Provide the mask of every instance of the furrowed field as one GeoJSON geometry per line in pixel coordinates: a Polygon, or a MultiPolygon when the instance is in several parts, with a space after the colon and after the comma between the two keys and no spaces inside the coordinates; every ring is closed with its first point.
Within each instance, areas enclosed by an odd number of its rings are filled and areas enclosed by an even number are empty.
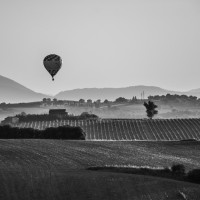
{"type": "Polygon", "coordinates": [[[183,199],[180,193],[186,194],[187,199],[198,200],[200,196],[200,186],[195,184],[147,176],[105,172],[95,172],[86,170],[86,168],[96,166],[139,166],[162,167],[170,166],[175,163],[180,163],[185,165],[187,170],[200,167],[199,157],[200,153],[200,147],[199,142],[137,142],[117,141],[113,142],[105,141],[74,141],[52,140],[0,140],[0,178],[1,182],[0,193],[0,199],[96,199],[142,199],[147,200],[176,199],[183,199]]]}
{"type": "Polygon", "coordinates": [[[85,132],[87,136],[86,139],[89,140],[130,140],[167,141],[193,139],[200,140],[200,119],[193,119],[156,119],[152,120],[144,119],[113,119],[91,120],[68,120],[46,121],[42,121],[26,122],[15,125],[21,128],[31,128],[38,129],[42,130],[48,127],[56,127],[65,125],[76,126],[80,126],[85,132]]]}

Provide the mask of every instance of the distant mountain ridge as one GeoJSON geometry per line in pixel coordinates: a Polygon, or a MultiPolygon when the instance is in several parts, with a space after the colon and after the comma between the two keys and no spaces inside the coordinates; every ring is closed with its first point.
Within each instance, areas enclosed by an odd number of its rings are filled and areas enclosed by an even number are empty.
{"type": "Polygon", "coordinates": [[[118,88],[88,88],[69,90],[63,91],[54,96],[38,93],[10,79],[0,75],[0,102],[12,103],[27,102],[40,101],[44,98],[56,98],[62,100],[78,100],[82,98],[86,100],[90,99],[94,100],[101,99],[102,101],[106,99],[110,100],[114,100],[119,97],[124,97],[130,99],[135,96],[139,99],[141,98],[141,94],[144,90],[145,99],[150,95],[166,95],[167,93],[174,94],[180,94],[178,95],[184,94],[189,96],[191,95],[196,96],[200,99],[200,88],[183,92],[167,90],[159,87],[153,86],[142,86],[144,85],[126,87],[118,88]]]}
{"type": "Polygon", "coordinates": [[[36,101],[40,101],[44,98],[49,96],[47,95],[35,92],[14,81],[10,79],[0,75],[0,103],[3,102],[10,103],[29,102],[36,101]]]}
{"type": "MultiPolygon", "coordinates": [[[[54,96],[58,99],[63,99],[78,100],[81,98],[86,99],[90,99],[95,100],[99,99],[103,100],[106,99],[110,100],[114,100],[119,97],[122,97],[130,99],[134,96],[135,96],[139,99],[141,98],[141,94],[144,90],[144,98],[146,98],[151,95],[165,95],[169,93],[172,94],[179,94],[179,95],[183,94],[192,95],[192,92],[186,92],[172,91],[160,88],[161,87],[151,86],[145,86],[141,85],[137,86],[133,86],[120,88],[91,88],[77,89],[65,91],[61,92],[54,96]]],[[[198,97],[200,97],[200,93],[199,91],[198,97]]]]}
{"type": "Polygon", "coordinates": [[[196,89],[190,90],[184,93],[184,94],[189,95],[198,96],[196,97],[200,98],[200,88],[196,89]]]}

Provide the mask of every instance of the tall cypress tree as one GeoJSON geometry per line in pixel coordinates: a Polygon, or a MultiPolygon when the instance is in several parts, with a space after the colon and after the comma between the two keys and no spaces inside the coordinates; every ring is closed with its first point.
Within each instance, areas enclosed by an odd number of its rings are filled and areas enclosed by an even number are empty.
{"type": "Polygon", "coordinates": [[[144,104],[142,105],[144,105],[146,109],[147,117],[149,117],[149,119],[151,119],[155,116],[154,115],[158,114],[158,111],[156,109],[158,106],[153,103],[155,102],[149,101],[147,102],[149,103],[144,102],[144,104]]]}

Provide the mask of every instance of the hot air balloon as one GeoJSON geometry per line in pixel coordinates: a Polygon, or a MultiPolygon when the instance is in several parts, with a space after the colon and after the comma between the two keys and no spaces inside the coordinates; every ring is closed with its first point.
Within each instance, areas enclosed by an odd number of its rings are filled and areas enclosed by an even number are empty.
{"type": "Polygon", "coordinates": [[[60,69],[62,64],[62,60],[61,57],[55,54],[51,54],[47,56],[46,56],[43,61],[44,66],[46,69],[50,74],[52,76],[52,80],[54,81],[54,77],[60,69]]]}

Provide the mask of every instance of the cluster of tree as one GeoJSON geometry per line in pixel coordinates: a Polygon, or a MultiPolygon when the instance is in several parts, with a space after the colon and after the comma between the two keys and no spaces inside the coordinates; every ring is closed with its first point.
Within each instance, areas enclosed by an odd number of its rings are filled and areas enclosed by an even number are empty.
{"type": "Polygon", "coordinates": [[[19,120],[19,122],[23,122],[40,121],[53,121],[62,119],[65,120],[81,120],[94,119],[98,119],[98,116],[94,114],[86,113],[88,112],[84,112],[81,114],[76,116],[72,115],[65,115],[61,116],[45,114],[33,114],[21,115],[21,114],[14,116],[17,117],[19,120]]]}
{"type": "MultiPolygon", "coordinates": [[[[43,103],[51,103],[52,102],[51,98],[43,98],[42,102],[43,100],[43,103]]],[[[54,98],[53,101],[57,101],[58,100],[54,98]]]]}
{"type": "Polygon", "coordinates": [[[153,96],[149,96],[148,99],[152,101],[156,101],[171,102],[175,102],[179,103],[181,102],[185,102],[200,103],[200,99],[199,99],[195,96],[180,95],[174,94],[175,95],[168,94],[166,95],[160,95],[162,96],[157,95],[153,96]]]}
{"type": "Polygon", "coordinates": [[[40,130],[28,128],[23,128],[11,127],[8,125],[4,125],[6,126],[0,126],[0,139],[59,139],[78,140],[85,140],[85,136],[86,136],[83,130],[79,127],[64,126],[55,128],[48,128],[44,130],[40,130]]]}
{"type": "Polygon", "coordinates": [[[115,102],[116,103],[126,103],[130,101],[130,100],[123,97],[120,97],[116,99],[115,102]]]}
{"type": "Polygon", "coordinates": [[[93,107],[93,106],[97,108],[101,106],[101,105],[105,105],[109,107],[113,104],[118,103],[134,103],[138,101],[136,96],[132,96],[134,97],[131,99],[127,99],[123,97],[120,97],[114,100],[115,101],[110,101],[107,99],[106,99],[103,101],[100,100],[102,99],[95,100],[97,101],[91,101],[93,100],[89,99],[87,101],[83,99],[80,99],[78,102],[80,106],[88,105],[92,107],[93,107]]]}
{"type": "Polygon", "coordinates": [[[58,119],[59,118],[55,115],[43,114],[31,114],[23,115],[19,114],[15,116],[15,117],[19,118],[19,122],[23,122],[38,121],[53,121],[58,119]]]}
{"type": "Polygon", "coordinates": [[[120,97],[113,101],[108,101],[110,100],[106,99],[103,101],[100,100],[102,99],[95,100],[97,101],[93,101],[90,99],[86,100],[81,98],[79,101],[75,101],[59,100],[55,99],[55,97],[52,101],[50,98],[44,98],[42,102],[43,102],[44,105],[64,105],[77,106],[81,106],[94,107],[98,108],[102,105],[105,105],[109,107],[113,104],[116,103],[134,103],[138,101],[136,96],[132,96],[134,97],[131,99],[127,99],[123,97],[120,97]]]}
{"type": "Polygon", "coordinates": [[[87,169],[92,170],[99,171],[97,170],[106,171],[117,172],[121,173],[136,174],[152,176],[163,177],[182,181],[186,181],[200,184],[200,169],[195,169],[190,171],[186,173],[184,165],[180,164],[175,164],[171,166],[173,167],[160,169],[142,168],[132,168],[126,167],[128,168],[120,167],[91,167],[87,169]]]}
{"type": "Polygon", "coordinates": [[[78,117],[78,119],[98,119],[99,117],[97,115],[88,113],[89,112],[82,112],[84,113],[80,113],[82,114],[78,116],[72,116],[74,117],[78,117]]]}
{"type": "Polygon", "coordinates": [[[89,98],[86,102],[86,100],[81,98],[81,99],[78,100],[80,101],[75,101],[61,100],[57,100],[55,97],[52,101],[50,98],[43,98],[42,102],[44,106],[45,105],[48,105],[46,106],[53,105],[63,105],[76,106],[80,106],[95,107],[99,107],[101,103],[102,103],[100,99],[96,100],[97,101],[93,101],[90,99],[89,98]]]}
{"type": "Polygon", "coordinates": [[[43,98],[42,103],[46,104],[47,105],[52,105],[50,104],[57,105],[62,105],[66,102],[63,100],[57,100],[55,97],[54,99],[48,98],[43,98]]]}
{"type": "Polygon", "coordinates": [[[179,177],[183,178],[183,180],[191,182],[200,184],[200,169],[196,169],[190,170],[190,171],[186,173],[184,165],[180,164],[176,164],[178,165],[173,165],[171,168],[171,173],[172,171],[173,175],[175,175],[179,177]]]}
{"type": "Polygon", "coordinates": [[[22,107],[26,108],[35,107],[39,107],[41,104],[41,102],[35,102],[21,103],[11,103],[13,104],[9,103],[7,104],[4,102],[0,104],[0,108],[4,108],[2,109],[7,108],[13,108],[22,107]]]}
{"type": "Polygon", "coordinates": [[[57,100],[59,99],[53,98],[54,99],[48,98],[43,98],[42,101],[36,102],[18,103],[10,103],[6,104],[5,102],[0,103],[0,108],[11,108],[22,107],[26,108],[31,107],[40,107],[41,105],[46,106],[53,106],[51,105],[58,106],[66,105],[73,106],[80,106],[95,107],[97,108],[101,106],[101,105],[105,105],[109,106],[114,103],[134,103],[138,102],[136,95],[135,97],[134,95],[132,99],[127,99],[123,97],[120,97],[113,101],[108,101],[110,100],[106,99],[103,101],[102,101],[99,99],[95,101],[93,101],[90,99],[86,100],[81,98],[81,99],[78,100],[80,101],[57,100]]]}
{"type": "Polygon", "coordinates": [[[138,101],[136,96],[132,96],[134,97],[131,99],[127,99],[123,97],[120,97],[115,100],[114,103],[134,103],[138,101]]]}

